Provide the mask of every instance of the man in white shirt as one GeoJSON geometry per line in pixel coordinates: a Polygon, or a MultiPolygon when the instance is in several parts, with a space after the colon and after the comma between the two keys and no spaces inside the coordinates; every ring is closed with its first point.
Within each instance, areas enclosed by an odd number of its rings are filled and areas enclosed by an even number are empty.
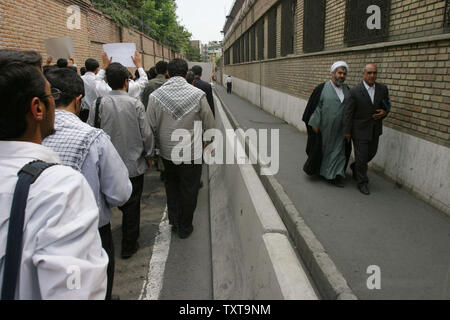
{"type": "Polygon", "coordinates": [[[85,61],[85,65],[86,71],[85,75],[81,77],[84,83],[85,95],[82,101],[82,109],[80,112],[80,119],[84,122],[86,122],[89,116],[89,113],[98,96],[97,95],[96,85],[97,85],[97,75],[100,69],[99,66],[99,62],[94,59],[90,58],[85,61]]]}
{"type": "MultiPolygon", "coordinates": [[[[98,232],[98,208],[90,186],[82,175],[69,167],[58,165],[46,169],[30,188],[25,211],[25,225],[22,240],[22,256],[14,299],[104,299],[106,291],[106,270],[108,258],[101,246],[101,241],[98,232]]],[[[51,150],[41,145],[42,140],[54,132],[54,115],[55,105],[53,97],[57,92],[51,92],[50,85],[37,67],[25,63],[3,58],[0,53],[0,97],[2,104],[0,111],[0,197],[0,286],[4,283],[5,256],[12,202],[19,171],[30,162],[40,160],[49,163],[61,163],[58,155],[51,150]]]]}
{"type": "Polygon", "coordinates": [[[109,256],[108,273],[108,280],[106,300],[110,300],[112,296],[115,263],[114,256],[114,249],[110,222],[112,214],[111,208],[120,206],[126,203],[131,196],[132,186],[128,176],[128,171],[120,156],[111,142],[107,134],[102,130],[94,128],[84,123],[76,116],[81,108],[81,101],[84,94],[83,81],[78,75],[67,69],[60,69],[46,73],[47,80],[50,82],[52,89],[59,89],[61,93],[55,100],[56,105],[55,118],[55,133],[44,139],[43,144],[58,153],[64,165],[69,166],[82,173],[87,180],[93,191],[100,211],[99,230],[103,247],[109,256]]]}
{"type": "MultiPolygon", "coordinates": [[[[135,55],[132,59],[138,69],[140,77],[137,81],[129,80],[128,91],[128,95],[136,99],[140,97],[141,93],[145,88],[148,82],[148,78],[147,74],[142,67],[142,57],[140,53],[136,51],[135,55]]],[[[100,97],[107,96],[112,90],[111,88],[105,80],[105,70],[108,68],[112,61],[112,56],[109,60],[107,54],[103,52],[103,68],[98,72],[97,77],[97,86],[96,84],[97,96],[100,97]]]]}
{"type": "Polygon", "coordinates": [[[227,89],[227,93],[231,94],[232,92],[232,78],[229,74],[229,77],[228,75],[226,79],[227,89]]]}

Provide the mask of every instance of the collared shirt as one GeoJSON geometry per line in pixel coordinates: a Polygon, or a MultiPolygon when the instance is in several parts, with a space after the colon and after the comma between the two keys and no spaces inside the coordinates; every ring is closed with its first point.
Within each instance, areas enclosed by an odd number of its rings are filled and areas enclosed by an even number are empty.
{"type": "MultiPolygon", "coordinates": [[[[99,112],[99,117],[102,129],[111,137],[111,141],[128,169],[129,177],[136,177],[145,173],[148,167],[146,159],[152,156],[154,145],[153,134],[145,115],[145,111],[142,103],[138,100],[129,96],[126,92],[122,91],[112,90],[110,94],[102,99],[99,112]]],[[[91,112],[87,123],[93,126],[95,118],[95,112],[91,112]]]]}
{"type": "Polygon", "coordinates": [[[88,109],[90,110],[94,102],[97,98],[96,83],[96,75],[92,72],[87,72],[84,76],[80,77],[83,79],[85,90],[85,96],[82,100],[82,106],[83,110],[88,109]]]}
{"type": "MultiPolygon", "coordinates": [[[[106,270],[109,259],[102,247],[98,229],[98,209],[91,189],[85,178],[78,172],[66,166],[57,165],[45,170],[30,188],[25,214],[22,261],[19,272],[20,281],[16,290],[16,299],[36,300],[43,299],[62,299],[67,300],[104,299],[106,292],[106,270]],[[67,284],[73,279],[74,271],[81,275],[80,289],[70,289],[67,284]]],[[[31,161],[40,160],[50,163],[60,163],[59,157],[51,150],[36,143],[0,141],[0,270],[0,286],[2,285],[5,259],[5,254],[10,215],[14,192],[18,179],[18,171],[31,161]]]]}
{"type": "MultiPolygon", "coordinates": [[[[164,107],[160,101],[156,99],[154,95],[150,95],[147,111],[147,117],[154,132],[157,145],[160,149],[160,154],[162,158],[171,161],[177,161],[171,156],[176,146],[179,150],[180,146],[180,141],[172,141],[172,136],[176,136],[175,131],[179,129],[183,129],[190,133],[188,141],[184,140],[184,149],[191,151],[189,155],[184,155],[187,163],[191,163],[196,160],[201,159],[202,155],[203,133],[201,129],[206,130],[211,129],[215,127],[215,121],[205,94],[198,89],[194,87],[192,89],[199,90],[204,96],[199,100],[194,108],[180,119],[176,120],[164,107]],[[202,128],[195,126],[195,121],[202,122],[202,128]]],[[[159,89],[168,87],[166,83],[165,85],[159,89]]],[[[186,81],[186,87],[190,85],[186,81]]]]}
{"type": "Polygon", "coordinates": [[[363,82],[365,87],[368,92],[369,96],[370,96],[372,103],[374,103],[375,91],[375,86],[374,84],[371,88],[364,80],[363,82]]]}
{"type": "Polygon", "coordinates": [[[333,81],[330,80],[331,83],[339,98],[342,104],[343,100],[344,102],[345,96],[342,86],[341,87],[337,87],[333,82],[333,81]]]}
{"type": "MultiPolygon", "coordinates": [[[[70,121],[72,127],[76,128],[80,131],[86,127],[95,130],[100,131],[95,139],[88,147],[88,151],[86,157],[81,165],[81,172],[88,182],[91,187],[95,197],[99,210],[100,217],[99,222],[99,228],[104,226],[110,223],[112,213],[110,208],[120,206],[126,203],[130,197],[132,192],[132,186],[128,174],[128,170],[107,135],[101,130],[97,130],[82,122],[76,115],[64,110],[56,110],[55,115],[55,123],[59,122],[58,120],[70,121]]],[[[44,146],[49,139],[53,137],[53,141],[64,138],[63,128],[65,124],[61,124],[61,130],[56,130],[55,134],[45,139],[43,142],[44,146]]],[[[64,148],[64,144],[73,143],[69,140],[64,140],[67,142],[60,142],[64,148]]],[[[64,165],[72,165],[63,160],[64,165]]]]}
{"type": "MultiPolygon", "coordinates": [[[[139,68],[138,71],[141,77],[137,81],[129,80],[129,86],[128,95],[136,99],[140,97],[141,93],[144,89],[148,82],[148,77],[146,73],[143,68],[139,68]]],[[[106,72],[102,68],[99,72],[96,77],[97,83],[96,87],[97,95],[100,97],[107,96],[112,90],[110,86],[105,82],[105,76],[106,72]]]]}
{"type": "Polygon", "coordinates": [[[226,82],[227,83],[232,83],[232,78],[231,77],[227,77],[226,82]]]}

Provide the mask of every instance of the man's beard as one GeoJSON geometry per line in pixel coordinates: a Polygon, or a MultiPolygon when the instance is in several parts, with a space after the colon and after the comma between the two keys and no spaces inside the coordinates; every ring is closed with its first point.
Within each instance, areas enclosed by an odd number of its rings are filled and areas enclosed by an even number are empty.
{"type": "Polygon", "coordinates": [[[334,77],[334,82],[336,86],[340,87],[344,84],[345,80],[342,80],[336,77],[334,77]]]}

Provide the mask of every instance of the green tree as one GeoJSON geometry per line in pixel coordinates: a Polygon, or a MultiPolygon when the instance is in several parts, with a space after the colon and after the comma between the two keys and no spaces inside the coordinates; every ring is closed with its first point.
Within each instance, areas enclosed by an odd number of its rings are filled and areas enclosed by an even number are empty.
{"type": "Polygon", "coordinates": [[[124,0],[93,0],[92,2],[95,7],[105,13],[110,15],[117,24],[122,27],[132,27],[139,30],[162,43],[169,46],[174,50],[180,52],[185,52],[189,51],[191,33],[178,23],[176,12],[177,7],[174,0],[132,0],[128,1],[124,0]]]}
{"type": "Polygon", "coordinates": [[[201,62],[201,56],[200,49],[197,47],[196,47],[191,43],[190,42],[186,51],[186,57],[189,61],[196,62],[201,62]]]}

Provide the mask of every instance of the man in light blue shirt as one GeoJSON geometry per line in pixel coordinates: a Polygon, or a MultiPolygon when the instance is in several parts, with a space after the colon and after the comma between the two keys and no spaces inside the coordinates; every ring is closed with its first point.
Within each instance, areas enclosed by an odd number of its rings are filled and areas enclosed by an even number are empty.
{"type": "Polygon", "coordinates": [[[110,208],[120,206],[127,202],[131,195],[132,186],[128,176],[128,171],[120,156],[111,142],[107,134],[101,130],[92,127],[82,122],[77,116],[81,109],[81,101],[84,95],[84,87],[83,80],[75,73],[67,69],[59,69],[46,74],[47,78],[55,92],[59,92],[55,100],[56,105],[55,116],[55,133],[49,136],[43,141],[43,145],[48,147],[57,152],[63,164],[69,166],[83,174],[92,189],[99,208],[99,229],[103,246],[109,257],[107,290],[106,299],[111,299],[114,274],[114,249],[110,221],[112,213],[110,208]]]}

